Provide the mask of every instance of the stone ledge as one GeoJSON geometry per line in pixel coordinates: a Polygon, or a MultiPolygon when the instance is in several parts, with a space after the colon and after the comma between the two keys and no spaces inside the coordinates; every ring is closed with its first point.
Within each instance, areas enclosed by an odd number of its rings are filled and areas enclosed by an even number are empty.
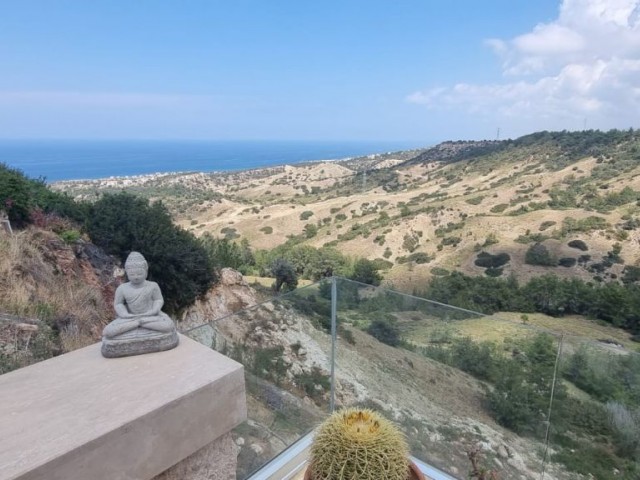
{"type": "Polygon", "coordinates": [[[227,433],[246,418],[246,410],[243,369],[241,365],[182,335],[179,347],[168,351],[131,357],[108,359],[101,356],[98,344],[0,376],[0,480],[67,480],[71,479],[112,480],[147,480],[152,478],[227,433]]]}

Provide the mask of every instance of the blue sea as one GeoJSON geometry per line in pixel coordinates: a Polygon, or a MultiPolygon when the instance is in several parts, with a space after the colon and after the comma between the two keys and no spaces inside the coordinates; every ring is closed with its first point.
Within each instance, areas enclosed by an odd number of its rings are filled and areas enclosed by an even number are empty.
{"type": "Polygon", "coordinates": [[[307,161],[335,159],[423,147],[418,143],[402,142],[332,142],[302,141],[69,141],[47,141],[1,140],[0,145],[0,162],[19,169],[31,178],[43,178],[49,182],[74,179],[93,179],[114,176],[127,176],[160,172],[191,171],[223,171],[249,169],[286,164],[293,164],[307,161]]]}

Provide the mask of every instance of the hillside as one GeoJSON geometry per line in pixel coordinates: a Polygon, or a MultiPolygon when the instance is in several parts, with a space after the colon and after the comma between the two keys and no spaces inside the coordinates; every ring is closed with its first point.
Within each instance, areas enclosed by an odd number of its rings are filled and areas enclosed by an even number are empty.
{"type": "Polygon", "coordinates": [[[508,261],[488,272],[493,275],[514,276],[522,281],[549,271],[561,277],[578,277],[586,281],[617,279],[640,261],[639,241],[640,209],[637,203],[640,193],[640,131],[541,132],[514,140],[474,142],[447,142],[423,151],[402,152],[339,162],[326,162],[220,174],[171,174],[85,182],[62,182],[53,186],[81,198],[93,198],[100,193],[125,189],[155,199],[161,199],[169,206],[177,223],[199,235],[206,232],[232,239],[247,239],[253,249],[269,249],[288,241],[315,247],[335,246],[344,254],[390,262],[384,276],[395,288],[412,289],[434,276],[453,270],[481,276],[486,268],[474,264],[480,252],[509,254],[508,261]],[[551,255],[549,265],[535,265],[525,259],[529,248],[540,241],[551,255]],[[579,250],[567,244],[577,239],[584,242],[579,250]],[[315,227],[310,234],[304,228],[311,223],[315,227]]]}

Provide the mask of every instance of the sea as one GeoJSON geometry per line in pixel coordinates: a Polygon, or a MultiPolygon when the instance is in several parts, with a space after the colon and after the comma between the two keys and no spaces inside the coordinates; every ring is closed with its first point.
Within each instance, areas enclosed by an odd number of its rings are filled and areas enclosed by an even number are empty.
{"type": "Polygon", "coordinates": [[[31,178],[41,178],[48,182],[79,179],[91,179],[170,172],[208,172],[252,169],[285,164],[293,164],[310,161],[330,160],[425,147],[417,142],[365,141],[198,141],[84,140],[0,140],[0,162],[20,170],[31,178]]]}

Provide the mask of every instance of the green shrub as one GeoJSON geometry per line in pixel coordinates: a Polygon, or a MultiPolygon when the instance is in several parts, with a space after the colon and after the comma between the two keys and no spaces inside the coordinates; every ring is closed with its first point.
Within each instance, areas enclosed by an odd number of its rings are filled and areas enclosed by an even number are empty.
{"type": "Polygon", "coordinates": [[[432,267],[430,271],[432,275],[437,276],[448,276],[450,273],[450,271],[444,268],[440,267],[432,267]]]}
{"type": "Polygon", "coordinates": [[[583,251],[588,251],[588,245],[583,241],[578,239],[570,241],[567,245],[570,247],[583,251]]]}
{"type": "Polygon", "coordinates": [[[498,268],[490,267],[485,270],[485,274],[490,277],[497,277],[501,276],[503,272],[503,268],[498,268]]]}
{"type": "Polygon", "coordinates": [[[231,227],[223,227],[220,231],[224,236],[227,240],[233,240],[237,238],[241,235],[238,234],[236,229],[231,227]]]}
{"type": "Polygon", "coordinates": [[[72,229],[73,230],[68,230],[62,231],[59,235],[62,240],[66,243],[69,244],[77,242],[80,238],[81,234],[78,230],[72,229]]]}
{"type": "Polygon", "coordinates": [[[377,258],[372,261],[374,267],[378,270],[387,270],[393,267],[393,263],[389,261],[382,258],[377,258]]]}
{"type": "Polygon", "coordinates": [[[503,266],[507,264],[510,260],[510,255],[504,252],[494,255],[484,251],[481,251],[478,255],[474,263],[477,266],[485,268],[498,268],[503,266]]]}
{"type": "Polygon", "coordinates": [[[174,313],[191,304],[199,296],[205,293],[217,278],[207,252],[193,234],[178,227],[174,224],[165,206],[160,202],[150,204],[147,200],[125,193],[113,195],[107,194],[91,206],[87,224],[87,230],[93,242],[109,253],[117,256],[124,262],[130,251],[140,251],[149,263],[149,278],[159,283],[164,296],[165,306],[169,312],[174,313]]]}
{"type": "Polygon", "coordinates": [[[569,217],[564,218],[561,233],[564,235],[577,232],[588,232],[596,230],[603,230],[609,228],[609,223],[602,217],[594,216],[590,216],[579,220],[569,217]]]}
{"type": "Polygon", "coordinates": [[[31,215],[33,211],[40,210],[46,214],[53,214],[81,223],[87,218],[88,204],[75,202],[72,198],[65,194],[52,191],[48,188],[43,179],[33,180],[24,175],[20,170],[11,168],[0,162],[0,209],[5,211],[14,227],[21,228],[32,222],[31,215]]]}
{"type": "Polygon", "coordinates": [[[540,224],[539,229],[541,231],[543,231],[555,225],[556,225],[557,222],[555,221],[545,221],[540,224]]]}
{"type": "Polygon", "coordinates": [[[324,392],[330,388],[330,383],[329,376],[323,373],[323,372],[318,366],[313,366],[310,372],[305,372],[295,375],[295,383],[310,397],[316,399],[321,398],[324,392]],[[316,385],[323,387],[319,390],[316,385]]]}
{"type": "Polygon", "coordinates": [[[379,341],[386,344],[394,347],[399,345],[401,343],[400,332],[396,322],[392,320],[378,320],[373,321],[367,329],[367,332],[379,341]]]}
{"type": "Polygon", "coordinates": [[[270,226],[267,226],[263,227],[259,230],[265,234],[272,234],[273,232],[273,228],[270,226]]]}
{"type": "Polygon", "coordinates": [[[284,347],[280,346],[275,347],[261,348],[257,348],[253,350],[253,357],[249,367],[251,372],[263,378],[273,381],[276,385],[280,385],[286,376],[287,368],[284,362],[283,354],[284,352],[284,347]]]}
{"type": "Polygon", "coordinates": [[[300,215],[300,220],[305,221],[315,214],[311,211],[303,211],[300,215]]]}
{"type": "Polygon", "coordinates": [[[556,266],[558,262],[556,259],[542,243],[536,243],[530,247],[527,251],[525,255],[525,263],[532,265],[549,266],[556,266]]]}
{"type": "Polygon", "coordinates": [[[434,259],[426,253],[424,252],[414,252],[407,257],[407,261],[411,261],[416,263],[417,264],[425,264],[430,262],[434,259]]]}
{"type": "Polygon", "coordinates": [[[505,203],[501,204],[498,204],[492,207],[490,210],[491,213],[501,213],[509,207],[509,204],[503,204],[505,203]]]}
{"type": "Polygon", "coordinates": [[[409,233],[404,235],[402,247],[411,253],[412,252],[416,249],[419,244],[419,238],[414,234],[409,234],[409,233]]]}
{"type": "Polygon", "coordinates": [[[483,196],[478,196],[466,200],[465,199],[466,203],[473,205],[479,205],[485,197],[483,196]]]}
{"type": "Polygon", "coordinates": [[[316,236],[318,232],[318,227],[314,224],[309,223],[305,225],[304,229],[304,233],[306,238],[312,238],[316,236]]]}
{"type": "Polygon", "coordinates": [[[576,265],[577,261],[575,258],[571,257],[563,257],[558,260],[558,265],[568,268],[572,267],[576,265]]]}
{"type": "Polygon", "coordinates": [[[456,247],[460,242],[461,241],[461,237],[457,237],[453,236],[451,237],[446,237],[441,240],[440,245],[445,246],[452,246],[456,247]]]}

